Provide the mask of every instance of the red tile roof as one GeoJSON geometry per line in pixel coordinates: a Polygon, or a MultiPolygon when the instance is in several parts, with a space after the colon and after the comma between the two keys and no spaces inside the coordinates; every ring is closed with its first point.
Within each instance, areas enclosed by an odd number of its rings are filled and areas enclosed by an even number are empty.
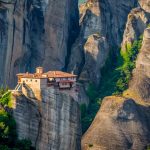
{"type": "Polygon", "coordinates": [[[22,78],[62,78],[67,77],[65,78],[69,77],[67,78],[72,77],[78,77],[76,75],[64,72],[60,71],[49,71],[49,72],[41,74],[40,73],[36,73],[32,74],[27,72],[28,73],[20,73],[16,75],[19,76],[22,78]]]}
{"type": "Polygon", "coordinates": [[[50,78],[55,78],[68,77],[76,77],[76,75],[64,72],[60,71],[50,71],[46,73],[43,74],[46,75],[50,78]]]}

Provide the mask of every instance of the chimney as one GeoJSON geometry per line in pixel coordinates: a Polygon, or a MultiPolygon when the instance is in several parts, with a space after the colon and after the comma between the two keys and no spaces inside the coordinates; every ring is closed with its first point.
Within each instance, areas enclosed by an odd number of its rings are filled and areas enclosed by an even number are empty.
{"type": "Polygon", "coordinates": [[[41,74],[43,74],[44,73],[43,68],[44,67],[37,67],[36,69],[36,73],[41,74]]]}

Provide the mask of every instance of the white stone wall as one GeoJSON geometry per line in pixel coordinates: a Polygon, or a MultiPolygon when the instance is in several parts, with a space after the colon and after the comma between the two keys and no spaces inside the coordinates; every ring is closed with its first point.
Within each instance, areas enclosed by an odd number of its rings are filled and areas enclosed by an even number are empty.
{"type": "MultiPolygon", "coordinates": [[[[29,89],[33,92],[32,97],[34,97],[38,99],[39,100],[41,100],[41,89],[48,87],[47,86],[47,79],[38,79],[26,78],[22,78],[21,81],[22,84],[24,82],[28,87],[29,85],[29,89]]],[[[28,94],[27,91],[25,87],[23,85],[22,87],[22,91],[24,95],[28,96],[29,92],[28,94]]]]}
{"type": "Polygon", "coordinates": [[[70,78],[56,78],[56,82],[63,81],[67,80],[75,82],[76,80],[76,78],[74,77],[70,78]]]}
{"type": "Polygon", "coordinates": [[[40,88],[40,79],[24,78],[22,78],[21,81],[21,83],[25,83],[26,84],[31,88],[41,89],[40,88]]]}

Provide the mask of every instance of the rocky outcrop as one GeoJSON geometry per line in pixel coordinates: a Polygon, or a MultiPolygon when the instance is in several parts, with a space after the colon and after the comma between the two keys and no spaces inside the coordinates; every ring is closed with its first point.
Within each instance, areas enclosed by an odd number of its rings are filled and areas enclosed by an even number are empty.
{"type": "Polygon", "coordinates": [[[145,11],[150,13],[150,0],[138,0],[140,7],[144,9],[145,11]]]}
{"type": "Polygon", "coordinates": [[[109,51],[113,51],[117,52],[118,48],[120,45],[122,41],[122,37],[127,19],[127,17],[131,9],[137,6],[137,2],[136,0],[130,1],[131,0],[126,1],[122,0],[117,2],[110,0],[105,1],[93,0],[88,0],[87,3],[82,4],[80,8],[80,25],[81,27],[79,36],[74,45],[72,49],[71,54],[70,62],[68,68],[69,71],[72,71],[79,75],[79,79],[82,80],[91,81],[98,85],[100,80],[101,76],[100,70],[104,65],[107,58],[109,54],[109,51]],[[97,37],[94,35],[98,35],[97,37]]]}
{"type": "Polygon", "coordinates": [[[142,105],[135,102],[134,100],[121,97],[117,97],[113,96],[115,97],[106,97],[103,102],[101,108],[97,114],[91,126],[88,130],[83,137],[82,142],[82,149],[84,150],[88,150],[89,148],[93,150],[126,150],[130,149],[135,150],[142,150],[146,149],[146,147],[150,142],[150,117],[149,119],[150,111],[150,106],[148,105],[142,105]]]}
{"type": "Polygon", "coordinates": [[[12,86],[17,82],[13,79],[16,79],[16,73],[20,72],[31,71],[37,66],[44,66],[45,70],[56,69],[63,69],[65,66],[70,48],[78,32],[78,2],[75,0],[57,0],[53,1],[49,0],[33,0],[35,1],[27,0],[15,0],[8,4],[0,2],[1,3],[0,10],[1,33],[0,36],[1,40],[0,42],[1,48],[2,54],[1,52],[0,69],[0,84],[6,84],[12,86]]]}
{"type": "MultiPolygon", "coordinates": [[[[36,0],[32,1],[28,0],[13,0],[11,4],[1,3],[1,19],[2,25],[4,29],[1,33],[1,39],[2,53],[0,63],[0,84],[7,84],[12,87],[16,81],[15,73],[28,71],[32,72],[36,66],[44,66],[45,71],[53,69],[66,70],[73,72],[79,75],[79,79],[89,82],[89,80],[93,82],[97,85],[100,83],[101,73],[101,69],[104,65],[110,51],[117,51],[120,46],[122,41],[122,37],[127,19],[127,17],[132,8],[136,7],[138,4],[138,0],[126,1],[122,0],[118,2],[110,0],[105,1],[95,0],[89,0],[80,6],[80,32],[78,36],[79,27],[78,23],[79,19],[78,10],[78,5],[76,0],[64,0],[60,1],[56,0],[55,1],[47,0],[36,0]]],[[[144,13],[148,13],[146,5],[140,0],[140,6],[146,10],[144,13]]],[[[145,27],[144,25],[140,29],[141,32],[145,27]]],[[[147,20],[144,19],[144,23],[147,24],[147,20]]]]}
{"type": "Polygon", "coordinates": [[[147,28],[144,33],[143,42],[142,47],[137,59],[136,63],[136,67],[133,72],[133,77],[129,85],[129,90],[128,90],[123,94],[127,97],[130,97],[135,98],[141,101],[144,101],[150,103],[150,68],[149,70],[150,66],[150,28],[147,28]]]}
{"type": "MultiPolygon", "coordinates": [[[[79,29],[78,22],[78,15],[77,0],[14,0],[11,4],[1,3],[0,8],[0,84],[7,84],[12,86],[15,82],[15,73],[28,71],[32,72],[37,65],[44,66],[45,70],[56,69],[65,69],[78,75],[80,80],[84,83],[94,82],[96,86],[100,83],[101,75],[101,69],[104,65],[111,51],[115,55],[120,47],[125,50],[127,45],[138,39],[145,29],[149,25],[150,19],[149,0],[122,0],[118,1],[112,0],[89,0],[80,7],[80,32],[77,38],[79,29]]],[[[83,149],[106,149],[110,150],[129,149],[144,149],[150,143],[150,139],[149,100],[150,79],[149,64],[149,49],[150,29],[146,29],[141,51],[136,62],[136,68],[133,73],[133,77],[128,90],[124,92],[124,97],[109,97],[105,98],[101,109],[98,113],[92,125],[83,137],[82,143],[83,149]]],[[[29,99],[21,95],[15,96],[14,109],[14,116],[17,122],[17,126],[19,138],[30,138],[33,144],[38,149],[80,149],[80,138],[79,111],[77,103],[67,96],[50,90],[45,90],[43,93],[43,101],[39,102],[33,99],[29,99]]],[[[87,99],[82,87],[83,92],[80,96],[82,102],[82,96],[87,99]]],[[[86,88],[86,84],[82,86],[86,88]]]]}
{"type": "Polygon", "coordinates": [[[122,51],[128,50],[126,49],[129,47],[134,43],[132,42],[139,40],[140,36],[142,36],[145,29],[146,29],[150,22],[150,13],[148,13],[144,10],[141,8],[139,7],[134,9],[129,13],[127,22],[126,27],[123,38],[122,47],[122,51]]]}
{"type": "Polygon", "coordinates": [[[92,124],[88,130],[85,134],[82,139],[82,149],[87,150],[90,148],[94,150],[126,150],[130,149],[135,150],[142,150],[147,149],[147,147],[150,143],[150,118],[149,120],[150,112],[150,90],[149,92],[150,86],[150,69],[149,71],[150,65],[150,28],[146,28],[144,32],[142,47],[136,61],[136,67],[133,72],[133,77],[129,84],[129,89],[123,93],[123,97],[119,97],[115,96],[109,97],[104,98],[102,105],[94,120],[92,124]]]}
{"type": "Polygon", "coordinates": [[[98,34],[93,34],[89,36],[85,44],[84,45],[84,51],[86,55],[85,54],[84,61],[85,61],[84,65],[80,74],[80,80],[85,81],[86,83],[86,81],[90,82],[92,78],[95,83],[99,82],[100,76],[101,75],[97,72],[100,72],[100,68],[102,68],[104,66],[106,58],[107,58],[108,54],[108,44],[105,38],[101,36],[97,33],[98,34]]]}
{"type": "Polygon", "coordinates": [[[80,112],[78,103],[75,101],[69,96],[51,88],[50,89],[46,89],[42,91],[42,101],[39,101],[34,99],[30,99],[22,95],[18,94],[13,94],[13,115],[16,121],[19,139],[25,139],[23,138],[30,139],[32,142],[33,146],[35,146],[37,150],[49,150],[47,149],[56,150],[80,150],[81,133],[80,118],[80,112]]]}

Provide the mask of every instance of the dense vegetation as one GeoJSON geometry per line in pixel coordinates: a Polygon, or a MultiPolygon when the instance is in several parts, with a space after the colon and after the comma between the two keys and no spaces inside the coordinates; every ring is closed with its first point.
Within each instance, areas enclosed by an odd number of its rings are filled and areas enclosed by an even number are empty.
{"type": "Polygon", "coordinates": [[[0,91],[0,150],[27,150],[34,149],[31,146],[31,141],[29,140],[23,139],[25,140],[19,140],[17,139],[16,124],[14,119],[11,114],[11,93],[6,90],[3,88],[1,88],[0,91]]]}
{"type": "Polygon", "coordinates": [[[117,56],[113,54],[110,54],[110,56],[107,61],[103,69],[102,70],[102,79],[100,85],[101,86],[97,88],[91,83],[88,88],[87,93],[90,99],[90,104],[88,108],[84,107],[86,106],[81,106],[82,116],[82,121],[83,133],[85,132],[90,125],[94,118],[98,110],[103,98],[106,96],[115,95],[120,95],[128,88],[128,84],[132,76],[132,71],[135,67],[135,61],[136,59],[142,44],[142,36],[136,41],[134,41],[132,45],[130,44],[127,45],[125,51],[121,50],[119,54],[117,54],[117,56]]]}

